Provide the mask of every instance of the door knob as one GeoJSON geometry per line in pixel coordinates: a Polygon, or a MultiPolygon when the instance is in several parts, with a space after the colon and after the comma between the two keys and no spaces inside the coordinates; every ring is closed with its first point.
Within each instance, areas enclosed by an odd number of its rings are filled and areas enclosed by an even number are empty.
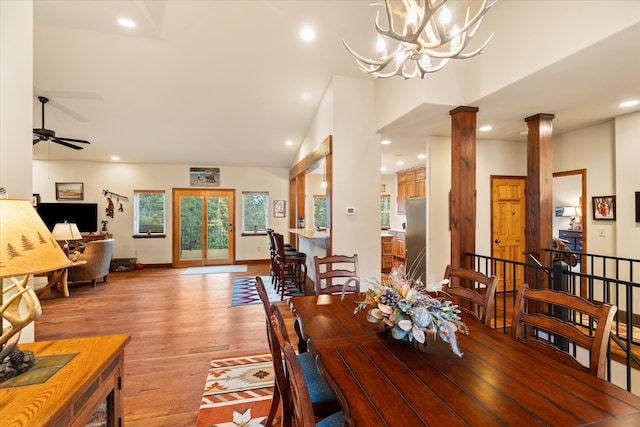
{"type": "Polygon", "coordinates": [[[497,244],[501,243],[502,242],[498,239],[496,239],[493,241],[497,244]]]}

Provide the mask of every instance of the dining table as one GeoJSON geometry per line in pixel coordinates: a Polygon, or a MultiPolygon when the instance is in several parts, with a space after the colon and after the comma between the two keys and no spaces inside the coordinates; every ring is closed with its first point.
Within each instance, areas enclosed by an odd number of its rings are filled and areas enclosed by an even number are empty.
{"type": "Polygon", "coordinates": [[[487,326],[462,313],[461,317],[468,326],[469,334],[456,333],[457,343],[463,354],[460,358],[452,352],[450,345],[440,338],[428,337],[425,344],[395,340],[381,322],[372,323],[367,320],[367,308],[354,312],[364,295],[346,294],[292,297],[290,301],[300,351],[309,351],[316,359],[319,370],[335,393],[345,415],[345,423],[349,426],[483,426],[640,426],[640,397],[604,380],[563,364],[519,341],[487,326]]]}

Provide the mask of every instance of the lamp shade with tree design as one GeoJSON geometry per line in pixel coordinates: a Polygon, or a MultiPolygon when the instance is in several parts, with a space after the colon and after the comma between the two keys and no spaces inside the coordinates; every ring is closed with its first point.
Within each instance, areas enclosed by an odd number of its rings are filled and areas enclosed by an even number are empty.
{"type": "Polygon", "coordinates": [[[3,281],[0,299],[0,317],[2,321],[2,333],[0,337],[0,381],[16,375],[29,368],[24,359],[24,353],[17,348],[21,330],[41,314],[40,303],[34,291],[27,285],[30,275],[62,269],[70,265],[71,263],[29,201],[23,200],[0,198],[0,279],[11,278],[11,282],[3,281]],[[16,276],[24,276],[21,282],[16,276]]]}

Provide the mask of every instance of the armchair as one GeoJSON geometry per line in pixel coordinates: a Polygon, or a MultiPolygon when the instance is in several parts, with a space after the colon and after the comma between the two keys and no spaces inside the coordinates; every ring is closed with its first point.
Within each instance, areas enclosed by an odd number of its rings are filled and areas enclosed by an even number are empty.
{"type": "Polygon", "coordinates": [[[103,278],[103,282],[106,282],[110,267],[112,257],[114,240],[111,239],[92,241],[88,242],[83,252],[78,257],[77,261],[86,261],[85,265],[79,265],[69,269],[68,278],[68,282],[88,281],[92,281],[92,286],[96,286],[97,279],[103,278]]]}

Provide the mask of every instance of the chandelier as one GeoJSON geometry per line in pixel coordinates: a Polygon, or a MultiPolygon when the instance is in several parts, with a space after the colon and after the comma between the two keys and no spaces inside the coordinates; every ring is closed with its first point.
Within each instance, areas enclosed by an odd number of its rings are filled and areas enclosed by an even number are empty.
{"type": "Polygon", "coordinates": [[[391,6],[389,0],[385,0],[388,29],[383,29],[379,22],[379,11],[376,15],[375,26],[378,33],[377,43],[378,59],[368,59],[357,53],[343,40],[344,45],[355,58],[361,70],[378,78],[386,78],[397,76],[408,79],[419,75],[422,79],[426,74],[441,70],[450,59],[467,59],[480,54],[492,38],[493,34],[477,49],[467,53],[462,53],[477,31],[484,16],[498,1],[494,0],[489,4],[484,0],[480,9],[473,18],[469,19],[470,11],[467,7],[465,23],[461,28],[452,24],[452,15],[445,5],[448,0],[402,0],[401,9],[391,6]],[[386,47],[385,39],[394,42],[395,48],[390,50],[386,47]],[[401,27],[401,31],[396,30],[401,27]]]}

